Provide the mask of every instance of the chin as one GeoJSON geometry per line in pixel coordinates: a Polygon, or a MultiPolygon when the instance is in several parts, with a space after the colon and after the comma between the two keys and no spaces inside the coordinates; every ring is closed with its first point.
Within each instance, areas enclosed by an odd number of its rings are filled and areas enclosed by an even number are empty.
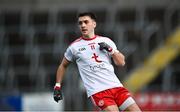
{"type": "Polygon", "coordinates": [[[85,37],[87,37],[89,35],[87,34],[81,34],[85,37]]]}

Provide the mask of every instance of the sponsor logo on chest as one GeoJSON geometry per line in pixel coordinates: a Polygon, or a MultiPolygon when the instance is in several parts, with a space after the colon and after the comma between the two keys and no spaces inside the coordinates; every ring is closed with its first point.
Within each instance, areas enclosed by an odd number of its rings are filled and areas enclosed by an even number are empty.
{"type": "Polygon", "coordinates": [[[86,48],[84,46],[83,48],[79,48],[78,51],[81,51],[79,52],[86,50],[86,48]]]}

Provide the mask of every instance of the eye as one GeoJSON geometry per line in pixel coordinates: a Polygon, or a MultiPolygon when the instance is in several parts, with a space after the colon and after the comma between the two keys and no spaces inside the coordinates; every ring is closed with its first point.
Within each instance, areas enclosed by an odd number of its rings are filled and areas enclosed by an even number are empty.
{"type": "Polygon", "coordinates": [[[82,23],[82,21],[79,21],[78,24],[81,25],[82,23]]]}
{"type": "Polygon", "coordinates": [[[87,20],[85,20],[84,23],[87,24],[90,22],[87,20]]]}

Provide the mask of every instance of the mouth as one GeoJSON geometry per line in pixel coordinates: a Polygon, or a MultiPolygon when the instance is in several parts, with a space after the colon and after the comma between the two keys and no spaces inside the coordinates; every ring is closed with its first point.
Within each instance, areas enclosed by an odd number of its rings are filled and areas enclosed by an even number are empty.
{"type": "Polygon", "coordinates": [[[83,32],[81,33],[85,33],[89,30],[85,29],[80,30],[83,32]]]}

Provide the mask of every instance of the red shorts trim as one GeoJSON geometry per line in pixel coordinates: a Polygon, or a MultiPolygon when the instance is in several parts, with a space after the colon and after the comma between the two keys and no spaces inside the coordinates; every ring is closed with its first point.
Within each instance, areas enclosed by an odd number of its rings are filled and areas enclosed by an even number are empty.
{"type": "Polygon", "coordinates": [[[118,87],[116,88],[108,89],[97,93],[91,96],[91,99],[95,106],[97,106],[102,110],[108,106],[113,105],[117,105],[118,107],[121,106],[121,105],[127,98],[131,96],[129,92],[126,88],[122,87],[118,87]]]}

